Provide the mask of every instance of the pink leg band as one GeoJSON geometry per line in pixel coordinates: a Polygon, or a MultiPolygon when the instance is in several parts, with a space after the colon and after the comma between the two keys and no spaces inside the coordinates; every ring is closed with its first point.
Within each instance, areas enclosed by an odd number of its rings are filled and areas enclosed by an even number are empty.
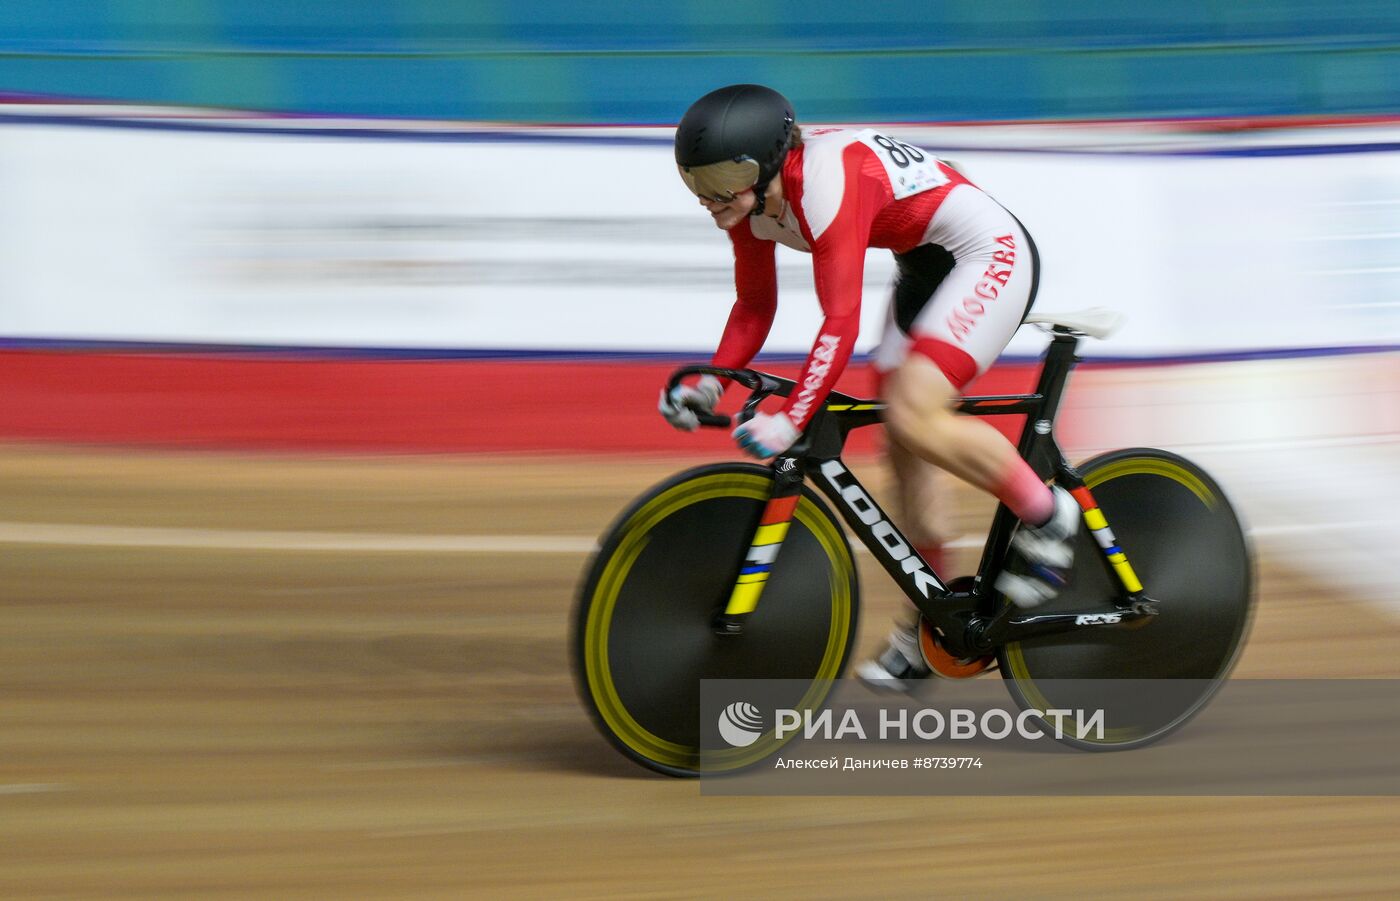
{"type": "Polygon", "coordinates": [[[1054,499],[1051,491],[1024,460],[1017,457],[993,493],[1003,503],[1022,521],[1030,525],[1037,526],[1048,522],[1054,511],[1054,499]]]}

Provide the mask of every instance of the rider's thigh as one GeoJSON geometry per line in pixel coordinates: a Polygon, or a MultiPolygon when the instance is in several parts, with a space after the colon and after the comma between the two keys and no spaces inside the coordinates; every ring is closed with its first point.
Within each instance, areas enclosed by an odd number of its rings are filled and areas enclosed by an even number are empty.
{"type": "Polygon", "coordinates": [[[958,391],[974,378],[988,370],[1019,327],[1031,301],[1036,282],[1036,260],[1030,241],[1012,215],[978,192],[957,195],[983,207],[978,210],[979,238],[964,240],[956,264],[913,323],[911,350],[934,361],[958,391]]]}
{"type": "Polygon", "coordinates": [[[959,392],[942,370],[926,356],[911,352],[886,381],[885,390],[887,404],[886,417],[887,429],[893,441],[903,441],[906,434],[917,434],[919,438],[904,442],[907,446],[918,447],[932,442],[941,444],[956,438],[956,430],[953,426],[954,411],[959,392]]]}
{"type": "Polygon", "coordinates": [[[871,364],[877,379],[877,393],[884,393],[883,381],[902,364],[907,355],[910,339],[897,325],[895,314],[895,302],[892,291],[887,307],[880,340],[871,355],[871,364]]]}

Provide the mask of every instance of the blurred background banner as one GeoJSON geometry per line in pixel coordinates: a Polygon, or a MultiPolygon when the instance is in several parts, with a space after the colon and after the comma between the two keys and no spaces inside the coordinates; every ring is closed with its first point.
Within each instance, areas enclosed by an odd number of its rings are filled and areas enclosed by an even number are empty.
{"type": "MultiPolygon", "coordinates": [[[[365,123],[216,118],[185,110],[159,114],[14,106],[0,110],[0,161],[6,205],[0,217],[0,333],[11,338],[473,351],[537,350],[708,353],[723,328],[733,290],[731,251],[674,175],[668,131],[644,128],[620,137],[608,129],[423,130],[422,123],[375,123],[373,137],[346,138],[365,123]]],[[[1107,305],[1128,315],[1124,333],[1087,353],[1135,357],[1400,343],[1400,152],[1372,150],[1381,141],[1400,147],[1400,126],[1290,132],[1287,139],[1163,135],[1127,141],[1103,128],[944,129],[894,125],[895,134],[950,155],[1029,227],[1045,262],[1038,310],[1107,305]]],[[[808,256],[780,252],[785,296],[768,350],[804,354],[820,323],[808,256]]],[[[860,351],[878,340],[892,264],[890,253],[870,252],[860,351]]],[[[1031,332],[1014,344],[1011,353],[1036,354],[1041,341],[1031,332]]]]}
{"type": "MultiPolygon", "coordinates": [[[[953,159],[1028,226],[1043,255],[1040,312],[1106,305],[1128,315],[1120,335],[1084,348],[1091,362],[1157,365],[1267,359],[1276,374],[1249,384],[1289,385],[1285,374],[1329,364],[1381,391],[1394,384],[1400,321],[1400,175],[1400,7],[1384,3],[1122,4],[1008,2],[994,11],[969,3],[464,4],[65,2],[7,9],[0,33],[0,375],[8,387],[0,436],[97,440],[487,450],[505,433],[521,448],[569,449],[581,433],[601,449],[673,447],[664,426],[609,411],[610,430],[570,430],[537,415],[561,373],[587,372],[607,410],[644,409],[669,364],[706,358],[722,330],[733,294],[729,247],[682,187],[670,158],[671,125],[694,97],[724,82],[760,80],[789,94],[804,124],[874,124],[953,159]],[[459,424],[463,394],[511,398],[518,422],[508,433],[459,424]]],[[[821,323],[807,256],[779,252],[783,298],[764,365],[800,360],[821,323]]],[[[868,254],[860,355],[877,340],[892,264],[887,252],[868,254]]],[[[1002,373],[1035,359],[1043,339],[1029,328],[1009,346],[1002,373]]],[[[1335,421],[1329,392],[1294,422],[1335,421]]],[[[1383,404],[1364,431],[1393,429],[1394,409],[1383,404]]],[[[1098,421],[1085,434],[1109,441],[1098,421]]]]}

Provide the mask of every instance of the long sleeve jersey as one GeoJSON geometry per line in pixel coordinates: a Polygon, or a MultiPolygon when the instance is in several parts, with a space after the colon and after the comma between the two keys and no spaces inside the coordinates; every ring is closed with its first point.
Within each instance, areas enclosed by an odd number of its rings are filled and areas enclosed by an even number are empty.
{"type": "Polygon", "coordinates": [[[762,347],[772,325],[777,306],[776,243],[812,254],[816,293],[825,318],[784,411],[798,429],[803,429],[842,373],[858,337],[865,251],[874,246],[902,253],[920,245],[940,204],[955,185],[969,183],[961,174],[924,151],[870,130],[824,128],[804,132],[804,144],[789,152],[780,174],[786,204],[779,219],[763,216],[746,218],[728,232],[733,244],[737,298],[712,364],[728,368],[745,368],[762,347]]]}

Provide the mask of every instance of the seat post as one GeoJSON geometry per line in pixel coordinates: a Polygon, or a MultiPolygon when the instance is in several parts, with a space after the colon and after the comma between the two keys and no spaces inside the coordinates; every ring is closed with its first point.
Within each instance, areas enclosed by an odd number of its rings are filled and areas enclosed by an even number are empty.
{"type": "Polygon", "coordinates": [[[1047,460],[1043,469],[1037,465],[1040,455],[1033,454],[1038,444],[1043,447],[1042,440],[1050,435],[1069,375],[1079,359],[1076,354],[1079,338],[1076,334],[1056,328],[1042,365],[1036,391],[1041,398],[1038,410],[1028,416],[1018,443],[1018,451],[1042,477],[1049,477],[1051,461],[1047,460]]]}

